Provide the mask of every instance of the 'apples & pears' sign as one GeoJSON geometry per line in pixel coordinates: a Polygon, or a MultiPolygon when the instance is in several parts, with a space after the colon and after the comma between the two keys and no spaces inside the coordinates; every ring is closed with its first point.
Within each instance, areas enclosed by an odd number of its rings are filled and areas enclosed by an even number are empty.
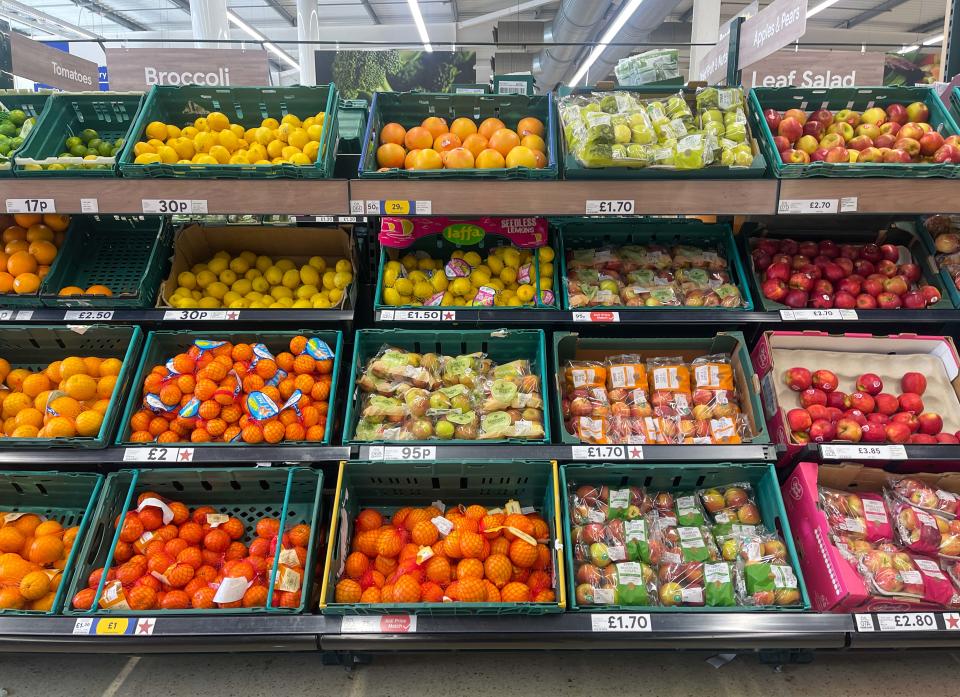
{"type": "Polygon", "coordinates": [[[744,22],[741,28],[738,68],[742,70],[800,38],[804,35],[806,26],[807,0],[775,0],[771,4],[744,22]]]}
{"type": "Polygon", "coordinates": [[[884,54],[847,51],[805,50],[795,51],[787,50],[772,54],[742,71],[743,88],[758,87],[782,87],[823,88],[865,86],[883,84],[884,54]]]}

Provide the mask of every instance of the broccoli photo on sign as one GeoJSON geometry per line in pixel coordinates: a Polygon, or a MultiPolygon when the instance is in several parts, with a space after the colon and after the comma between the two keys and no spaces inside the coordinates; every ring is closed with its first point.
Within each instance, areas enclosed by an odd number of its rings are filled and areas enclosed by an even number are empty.
{"type": "Polygon", "coordinates": [[[440,51],[428,52],[416,50],[344,50],[335,52],[316,51],[315,55],[317,84],[335,83],[342,97],[349,99],[370,99],[375,91],[398,91],[451,92],[455,83],[475,82],[475,51],[440,51]]]}

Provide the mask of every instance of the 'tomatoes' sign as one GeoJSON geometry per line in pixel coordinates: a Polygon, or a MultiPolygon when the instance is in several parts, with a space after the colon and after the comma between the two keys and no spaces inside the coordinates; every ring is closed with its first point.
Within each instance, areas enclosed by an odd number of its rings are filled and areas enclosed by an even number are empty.
{"type": "Polygon", "coordinates": [[[75,91],[99,91],[99,74],[97,64],[32,40],[12,31],[9,35],[12,58],[11,72],[15,75],[64,90],[75,91]]]}

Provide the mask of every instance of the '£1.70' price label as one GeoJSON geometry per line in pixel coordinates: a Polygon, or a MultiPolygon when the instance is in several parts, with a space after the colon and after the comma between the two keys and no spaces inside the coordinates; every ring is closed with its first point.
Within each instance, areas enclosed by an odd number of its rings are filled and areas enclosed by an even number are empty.
{"type": "Polygon", "coordinates": [[[591,631],[596,632],[648,632],[652,631],[650,615],[634,613],[620,613],[616,614],[591,614],[591,631]]]}

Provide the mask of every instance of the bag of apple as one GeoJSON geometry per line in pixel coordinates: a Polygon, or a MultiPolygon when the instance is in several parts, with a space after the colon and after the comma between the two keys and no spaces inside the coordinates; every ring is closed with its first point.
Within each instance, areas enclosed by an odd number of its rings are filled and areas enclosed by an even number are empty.
{"type": "Polygon", "coordinates": [[[912,552],[932,556],[944,556],[950,558],[960,558],[960,534],[951,533],[950,523],[947,519],[928,512],[890,496],[888,500],[888,505],[894,518],[898,542],[912,552]]]}
{"type": "Polygon", "coordinates": [[[819,504],[833,533],[870,542],[893,541],[894,537],[893,527],[886,506],[886,501],[881,495],[869,492],[857,493],[835,490],[825,487],[819,487],[819,504]]]}
{"type": "Polygon", "coordinates": [[[923,577],[924,583],[924,599],[942,606],[954,608],[960,606],[960,592],[955,584],[955,579],[948,578],[938,563],[932,559],[916,555],[911,555],[914,562],[923,577]]]}
{"type": "Polygon", "coordinates": [[[895,477],[891,477],[888,482],[897,498],[916,507],[949,519],[955,518],[958,510],[958,498],[956,494],[939,489],[935,489],[921,480],[910,477],[899,479],[895,477]]]}
{"type": "Polygon", "coordinates": [[[762,521],[750,483],[742,482],[723,486],[699,490],[698,495],[714,526],[714,532],[718,535],[728,535],[733,529],[734,524],[745,526],[759,526],[762,521]]]}
{"type": "Polygon", "coordinates": [[[659,594],[660,604],[667,607],[676,606],[701,606],[705,605],[704,582],[704,564],[700,562],[681,562],[677,563],[661,563],[658,568],[659,594]]]}
{"type": "Polygon", "coordinates": [[[729,607],[738,605],[734,586],[735,570],[734,564],[729,561],[703,563],[703,568],[705,583],[705,602],[708,607],[729,607]]]}
{"type": "Polygon", "coordinates": [[[883,543],[877,548],[858,557],[857,569],[871,593],[880,596],[896,596],[912,598],[923,598],[925,594],[924,578],[910,554],[892,544],[883,543]]]}

